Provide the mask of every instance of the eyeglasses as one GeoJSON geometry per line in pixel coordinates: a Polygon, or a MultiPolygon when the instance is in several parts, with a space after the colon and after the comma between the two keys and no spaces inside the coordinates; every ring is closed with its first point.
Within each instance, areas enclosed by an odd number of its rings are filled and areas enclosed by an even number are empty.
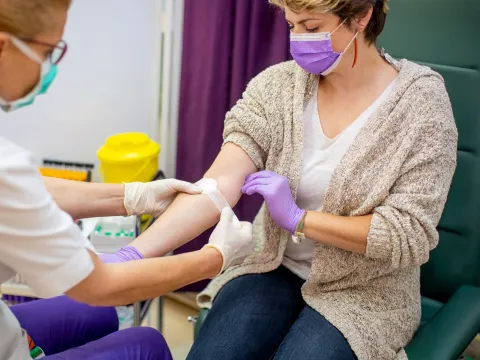
{"type": "Polygon", "coordinates": [[[54,45],[32,39],[20,39],[25,42],[39,45],[48,47],[52,49],[48,56],[51,63],[55,65],[57,65],[63,58],[67,52],[68,48],[68,44],[63,40],[61,40],[58,44],[54,45]]]}

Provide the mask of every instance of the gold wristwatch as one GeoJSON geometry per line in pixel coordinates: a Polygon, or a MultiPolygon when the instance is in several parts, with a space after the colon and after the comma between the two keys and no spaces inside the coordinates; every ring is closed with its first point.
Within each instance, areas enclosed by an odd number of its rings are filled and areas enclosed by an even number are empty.
{"type": "Polygon", "coordinates": [[[305,225],[305,221],[308,211],[305,211],[297,225],[295,232],[292,238],[293,242],[296,244],[297,244],[301,243],[303,239],[305,239],[304,229],[305,225]]]}

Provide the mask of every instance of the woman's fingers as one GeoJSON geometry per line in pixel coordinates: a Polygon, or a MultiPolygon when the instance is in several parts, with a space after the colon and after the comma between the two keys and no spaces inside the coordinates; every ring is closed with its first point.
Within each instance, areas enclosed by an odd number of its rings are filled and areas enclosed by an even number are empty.
{"type": "Polygon", "coordinates": [[[244,194],[251,195],[257,193],[261,195],[265,198],[265,197],[268,193],[269,185],[252,185],[245,189],[245,190],[244,194]]]}
{"type": "Polygon", "coordinates": [[[260,178],[268,178],[272,177],[272,174],[275,174],[269,171],[265,170],[263,171],[261,171],[251,174],[250,175],[246,177],[246,182],[247,182],[260,178]]]}
{"type": "Polygon", "coordinates": [[[247,189],[253,186],[260,185],[266,185],[270,184],[270,179],[266,178],[257,178],[246,182],[242,188],[242,193],[246,194],[247,189]]]}
{"type": "Polygon", "coordinates": [[[187,193],[193,195],[200,194],[202,193],[202,189],[198,186],[195,184],[175,179],[168,179],[166,180],[161,180],[159,181],[164,181],[168,182],[166,183],[170,188],[176,192],[180,192],[187,193]]]}

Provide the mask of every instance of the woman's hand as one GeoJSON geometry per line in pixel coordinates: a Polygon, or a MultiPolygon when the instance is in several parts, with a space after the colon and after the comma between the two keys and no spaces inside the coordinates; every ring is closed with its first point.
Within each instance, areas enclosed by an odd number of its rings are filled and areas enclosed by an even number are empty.
{"type": "Polygon", "coordinates": [[[270,171],[261,171],[248,176],[242,190],[244,194],[250,195],[257,193],[263,196],[267,204],[271,216],[278,226],[294,234],[298,223],[301,220],[304,210],[299,209],[294,200],[291,192],[287,178],[270,171]]]}
{"type": "Polygon", "coordinates": [[[124,205],[128,215],[134,215],[149,214],[155,217],[161,216],[175,198],[178,192],[188,193],[194,195],[203,192],[198,186],[190,183],[174,179],[167,179],[144,183],[137,182],[131,183],[126,183],[124,193],[124,205]]]}

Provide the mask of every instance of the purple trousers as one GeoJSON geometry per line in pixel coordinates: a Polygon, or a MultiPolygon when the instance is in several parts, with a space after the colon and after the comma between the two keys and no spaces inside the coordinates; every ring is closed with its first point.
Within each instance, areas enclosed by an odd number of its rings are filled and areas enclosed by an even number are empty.
{"type": "Polygon", "coordinates": [[[45,360],[167,360],[172,360],[171,354],[163,337],[158,331],[152,328],[138,327],[118,331],[118,319],[115,309],[111,307],[90,307],[63,296],[50,299],[40,300],[11,307],[12,311],[20,322],[22,328],[26,330],[36,344],[43,349],[46,355],[45,360]]]}

